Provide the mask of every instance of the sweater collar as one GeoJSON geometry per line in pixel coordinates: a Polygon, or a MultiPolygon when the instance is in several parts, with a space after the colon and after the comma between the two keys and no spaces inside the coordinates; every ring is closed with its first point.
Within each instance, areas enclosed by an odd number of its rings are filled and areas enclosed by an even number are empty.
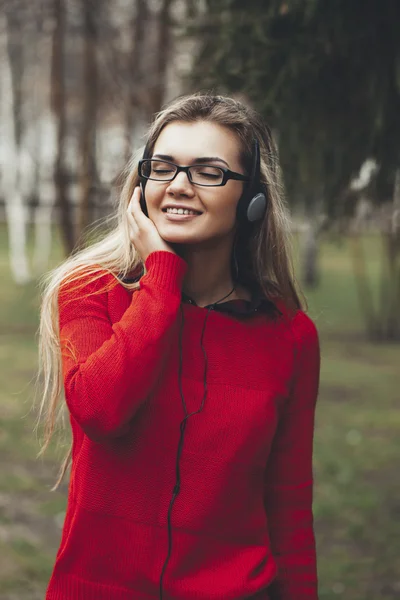
{"type": "MultiPolygon", "coordinates": [[[[213,308],[213,310],[223,313],[241,317],[251,316],[258,312],[271,314],[272,313],[276,313],[277,309],[274,303],[266,298],[262,293],[261,290],[253,289],[251,293],[251,300],[238,299],[230,300],[215,304],[212,304],[202,307],[206,309],[213,308]]],[[[196,302],[182,291],[182,301],[187,304],[197,306],[196,302]]]]}
{"type": "MultiPolygon", "coordinates": [[[[275,303],[265,297],[260,288],[254,287],[251,291],[251,300],[245,300],[241,299],[229,300],[216,304],[202,307],[208,309],[213,307],[213,310],[230,315],[240,317],[248,317],[258,313],[268,314],[274,316],[281,314],[275,303]]],[[[182,291],[182,302],[186,304],[197,306],[196,302],[182,291]]],[[[133,283],[138,282],[142,274],[134,278],[120,278],[125,283],[133,283]]]]}

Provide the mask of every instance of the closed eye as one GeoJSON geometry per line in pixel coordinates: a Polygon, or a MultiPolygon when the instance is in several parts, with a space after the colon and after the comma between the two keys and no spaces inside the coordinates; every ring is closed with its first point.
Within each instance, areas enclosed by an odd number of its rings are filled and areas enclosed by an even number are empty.
{"type": "Polygon", "coordinates": [[[201,171],[197,173],[203,177],[210,179],[216,179],[220,177],[220,175],[210,173],[202,172],[201,171]]]}

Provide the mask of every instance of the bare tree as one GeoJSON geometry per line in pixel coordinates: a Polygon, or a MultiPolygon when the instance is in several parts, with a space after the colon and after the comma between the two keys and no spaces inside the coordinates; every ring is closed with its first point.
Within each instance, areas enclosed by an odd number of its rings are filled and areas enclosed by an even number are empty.
{"type": "Polygon", "coordinates": [[[171,17],[171,11],[173,4],[173,0],[162,0],[158,16],[157,27],[157,36],[155,52],[155,66],[152,75],[152,84],[150,85],[147,108],[148,108],[148,118],[161,109],[165,96],[168,64],[171,53],[172,30],[171,17]]]}
{"type": "MultiPolygon", "coordinates": [[[[41,17],[32,20],[34,27],[34,36],[32,44],[28,44],[27,51],[34,54],[35,59],[30,66],[30,76],[29,81],[31,92],[25,95],[32,97],[33,103],[30,113],[34,115],[33,121],[35,132],[36,193],[37,201],[34,212],[34,244],[33,265],[36,273],[41,273],[47,269],[51,253],[53,210],[56,198],[56,189],[54,176],[57,153],[57,123],[56,116],[51,109],[51,78],[52,44],[54,37],[54,18],[50,9],[39,16],[41,17]]],[[[29,65],[29,59],[27,55],[25,63],[29,65]]]]}
{"type": "MultiPolygon", "coordinates": [[[[80,198],[78,212],[78,236],[80,236],[91,221],[90,208],[91,192],[93,187],[95,175],[95,157],[96,129],[98,74],[96,54],[97,34],[97,26],[93,4],[87,0],[82,0],[82,7],[84,18],[83,34],[84,38],[84,53],[83,60],[84,64],[83,121],[80,147],[81,161],[80,186],[80,198]]],[[[98,3],[95,10],[99,10],[98,3]]]]}
{"type": "Polygon", "coordinates": [[[72,253],[75,243],[75,236],[74,227],[70,203],[67,196],[67,184],[64,163],[64,157],[67,125],[66,112],[65,67],[64,45],[65,35],[65,13],[64,0],[54,0],[54,11],[55,25],[53,33],[53,45],[51,70],[52,108],[56,118],[57,126],[57,152],[55,164],[54,175],[55,186],[57,201],[60,213],[60,220],[63,242],[66,254],[72,253]]]}
{"type": "Polygon", "coordinates": [[[21,60],[22,52],[20,26],[17,15],[8,10],[4,10],[0,17],[0,34],[1,53],[3,60],[1,66],[1,85],[2,91],[1,106],[2,144],[3,148],[2,155],[2,179],[8,229],[10,265],[14,280],[18,283],[22,284],[30,280],[30,273],[26,251],[28,214],[26,202],[22,192],[21,181],[21,86],[21,77],[22,73],[21,60]]]}
{"type": "Polygon", "coordinates": [[[140,108],[144,104],[143,99],[145,88],[144,82],[143,53],[147,23],[149,18],[148,4],[147,0],[137,0],[135,13],[131,20],[131,30],[132,46],[128,57],[127,80],[127,98],[125,116],[125,126],[126,136],[125,157],[128,161],[132,151],[132,136],[140,108]]]}
{"type": "Polygon", "coordinates": [[[363,316],[368,337],[373,341],[400,341],[400,315],[398,307],[400,306],[400,169],[396,173],[392,202],[383,202],[379,208],[374,209],[371,199],[368,195],[371,190],[366,186],[362,188],[354,188],[357,201],[355,213],[350,225],[350,247],[352,251],[353,268],[361,312],[363,316]],[[368,266],[368,258],[365,247],[365,232],[369,220],[373,221],[375,232],[380,234],[381,242],[380,281],[379,294],[376,294],[375,284],[370,278],[368,266]]]}

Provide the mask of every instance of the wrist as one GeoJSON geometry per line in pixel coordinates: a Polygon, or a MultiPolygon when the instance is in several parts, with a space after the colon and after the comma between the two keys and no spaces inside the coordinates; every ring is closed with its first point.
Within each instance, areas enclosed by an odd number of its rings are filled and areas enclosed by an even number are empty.
{"type": "Polygon", "coordinates": [[[146,274],[141,278],[140,283],[145,285],[150,282],[160,288],[173,293],[181,293],[183,282],[187,269],[187,264],[179,255],[167,250],[156,250],[149,254],[145,261],[146,274]]]}

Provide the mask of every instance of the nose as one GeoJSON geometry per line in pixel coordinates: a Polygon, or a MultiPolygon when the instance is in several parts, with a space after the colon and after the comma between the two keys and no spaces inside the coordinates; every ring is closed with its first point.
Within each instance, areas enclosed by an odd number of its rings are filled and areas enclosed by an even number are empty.
{"type": "Polygon", "coordinates": [[[183,195],[191,198],[194,194],[194,190],[193,186],[185,172],[181,171],[176,176],[170,183],[167,189],[167,193],[173,196],[183,195]]]}

